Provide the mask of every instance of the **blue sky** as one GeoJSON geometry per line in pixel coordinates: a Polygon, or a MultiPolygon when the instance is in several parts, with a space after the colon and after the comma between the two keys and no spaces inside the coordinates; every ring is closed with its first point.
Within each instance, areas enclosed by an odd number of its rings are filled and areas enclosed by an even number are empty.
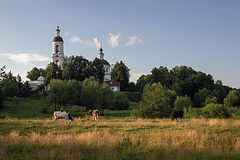
{"type": "Polygon", "coordinates": [[[185,65],[189,66],[198,71],[202,71],[213,75],[214,80],[222,80],[223,83],[232,87],[240,88],[240,76],[239,72],[240,64],[240,1],[236,0],[120,0],[48,0],[0,0],[0,66],[4,65],[15,74],[20,73],[24,80],[28,70],[29,72],[34,66],[45,68],[50,61],[52,49],[52,40],[55,35],[56,26],[60,25],[61,35],[64,40],[64,51],[66,56],[77,55],[81,55],[92,61],[96,57],[99,50],[99,44],[102,43],[105,58],[111,65],[121,60],[130,68],[131,80],[135,81],[140,74],[149,74],[153,67],[165,66],[170,69],[176,66],[185,65]]]}

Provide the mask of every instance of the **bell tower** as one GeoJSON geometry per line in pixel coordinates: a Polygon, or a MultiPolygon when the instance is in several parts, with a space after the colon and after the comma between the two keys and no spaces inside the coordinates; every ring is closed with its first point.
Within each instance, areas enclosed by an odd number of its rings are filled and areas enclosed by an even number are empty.
{"type": "Polygon", "coordinates": [[[56,64],[62,67],[62,63],[64,58],[64,49],[63,45],[64,43],[62,37],[60,35],[60,30],[58,25],[56,31],[56,36],[54,38],[52,42],[52,49],[51,62],[56,64]]]}

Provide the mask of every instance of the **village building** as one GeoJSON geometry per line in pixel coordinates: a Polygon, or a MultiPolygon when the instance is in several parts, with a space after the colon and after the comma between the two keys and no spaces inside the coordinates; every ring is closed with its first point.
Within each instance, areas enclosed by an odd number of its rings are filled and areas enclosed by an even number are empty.
{"type": "MultiPolygon", "coordinates": [[[[51,63],[54,63],[62,67],[62,65],[64,58],[64,43],[63,39],[60,35],[60,30],[58,25],[56,31],[56,36],[53,38],[52,45],[51,63]]],[[[103,65],[105,73],[104,78],[104,82],[108,84],[110,88],[114,91],[120,91],[120,84],[115,80],[111,80],[111,71],[113,66],[110,65],[108,61],[104,59],[104,55],[102,47],[100,47],[100,51],[97,58],[100,60],[103,65]]],[[[38,87],[39,86],[43,84],[44,78],[45,77],[39,77],[37,81],[31,81],[29,82],[30,86],[33,91],[37,89],[38,87]]]]}

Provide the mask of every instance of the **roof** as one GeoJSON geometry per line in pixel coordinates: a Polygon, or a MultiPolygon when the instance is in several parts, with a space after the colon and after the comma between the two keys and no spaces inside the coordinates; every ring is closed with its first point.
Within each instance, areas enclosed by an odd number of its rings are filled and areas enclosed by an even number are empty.
{"type": "Polygon", "coordinates": [[[100,59],[101,63],[104,65],[109,65],[110,66],[109,62],[104,59],[100,59]]]}
{"type": "Polygon", "coordinates": [[[60,36],[56,36],[55,38],[54,36],[53,42],[63,42],[63,40],[60,36]]]}

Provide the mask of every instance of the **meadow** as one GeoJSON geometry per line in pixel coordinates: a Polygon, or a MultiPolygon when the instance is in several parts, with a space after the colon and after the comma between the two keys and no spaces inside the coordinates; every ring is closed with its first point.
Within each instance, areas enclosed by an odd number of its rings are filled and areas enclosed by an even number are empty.
{"type": "MultiPolygon", "coordinates": [[[[42,109],[45,107],[40,105],[41,101],[35,101],[23,99],[18,99],[18,104],[7,102],[5,109],[1,110],[2,119],[0,119],[0,159],[69,159],[87,159],[131,159],[147,159],[151,160],[158,159],[172,159],[176,160],[189,159],[239,159],[240,155],[240,119],[215,119],[193,118],[185,119],[173,122],[169,119],[142,119],[131,117],[128,111],[106,111],[104,117],[100,117],[97,121],[93,121],[90,116],[82,115],[74,118],[74,122],[67,122],[64,120],[53,121],[50,112],[42,109]],[[40,107],[34,110],[30,105],[30,101],[37,104],[34,104],[40,107]],[[8,107],[12,107],[12,110],[6,111],[8,107]],[[24,118],[27,111],[30,114],[24,118]],[[16,107],[20,112],[16,112],[16,107]],[[40,115],[37,115],[38,111],[40,115]]],[[[70,108],[75,114],[79,112],[78,107],[74,106],[70,108]]]]}

